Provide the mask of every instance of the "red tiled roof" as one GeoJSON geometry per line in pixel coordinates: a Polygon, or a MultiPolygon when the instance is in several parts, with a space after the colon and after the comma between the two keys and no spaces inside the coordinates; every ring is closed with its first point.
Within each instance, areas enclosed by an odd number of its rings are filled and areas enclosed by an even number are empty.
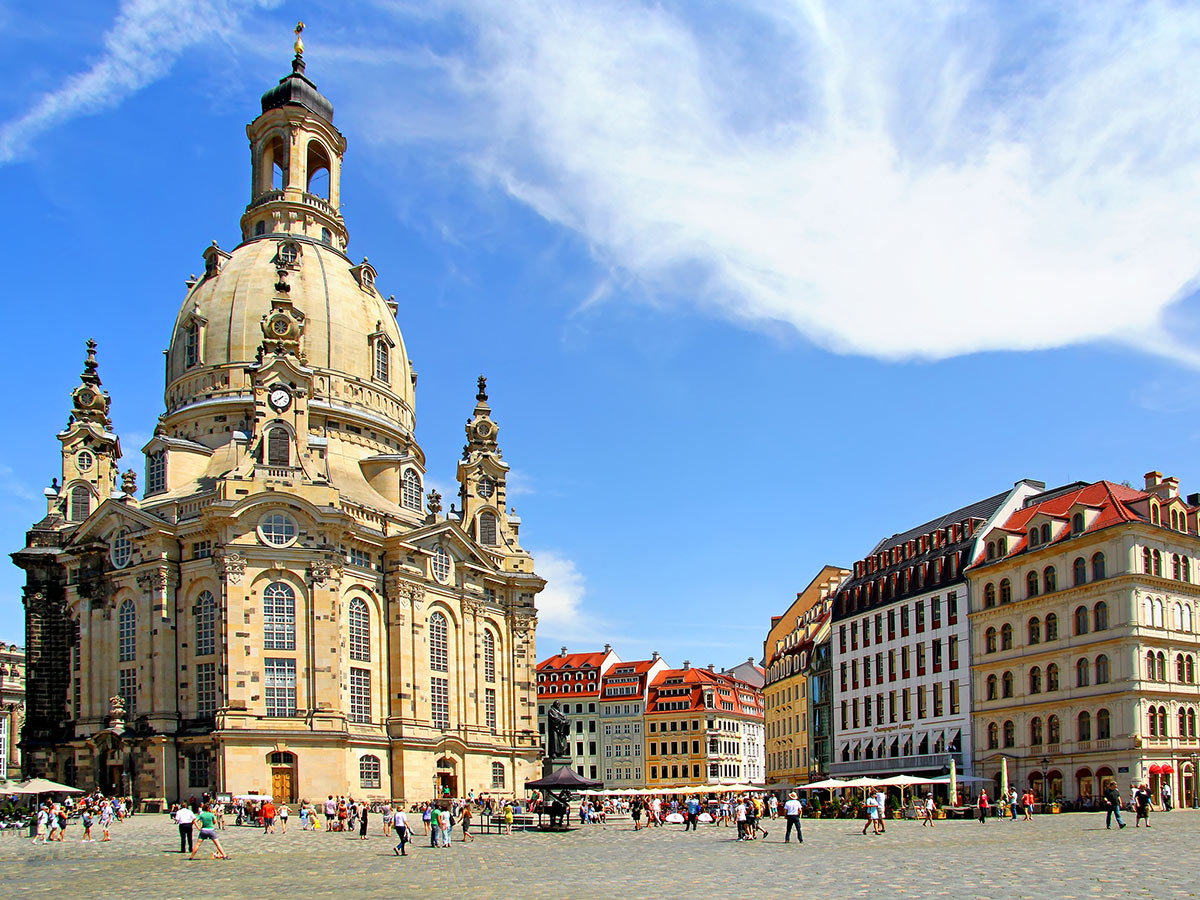
{"type": "Polygon", "coordinates": [[[756,717],[763,717],[763,702],[761,690],[728,674],[715,672],[704,669],[689,668],[685,669],[667,669],[660,672],[650,685],[646,713],[711,712],[756,717]],[[704,696],[706,686],[716,690],[716,707],[705,707],[704,696]],[[659,703],[667,704],[685,701],[689,704],[683,709],[659,709],[659,703]],[[662,691],[674,691],[686,688],[686,693],[659,696],[662,691]],[[733,703],[733,711],[720,707],[722,701],[733,703]],[[667,679],[683,678],[681,683],[666,684],[667,679]],[[746,703],[742,698],[743,694],[753,697],[753,701],[746,703]]]}
{"type": "Polygon", "coordinates": [[[538,700],[546,699],[598,697],[600,693],[600,668],[607,655],[604,651],[579,653],[557,654],[538,663],[536,668],[538,675],[565,674],[567,679],[556,681],[538,681],[538,700]],[[586,672],[587,677],[577,680],[569,677],[580,671],[586,672]],[[570,690],[561,690],[565,686],[570,686],[570,690]]]}
{"type": "Polygon", "coordinates": [[[537,671],[550,671],[568,669],[591,668],[599,668],[606,654],[602,651],[587,653],[569,653],[565,655],[557,654],[542,661],[537,664],[537,671]]]}

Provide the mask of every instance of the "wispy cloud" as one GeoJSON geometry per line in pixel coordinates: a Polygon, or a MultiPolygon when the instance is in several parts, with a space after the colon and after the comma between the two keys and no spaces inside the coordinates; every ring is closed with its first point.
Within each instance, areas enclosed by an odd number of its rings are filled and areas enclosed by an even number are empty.
{"type": "Polygon", "coordinates": [[[104,35],[101,57],[88,69],[70,76],[57,88],[45,94],[23,115],[0,126],[0,164],[10,162],[28,152],[33,141],[47,130],[77,116],[94,114],[114,107],[130,95],[166,73],[180,54],[190,47],[236,31],[244,14],[252,9],[276,6],[280,0],[124,0],[111,29],[104,35]]]}
{"type": "Polygon", "coordinates": [[[1200,258],[1200,128],[1194,84],[1200,83],[1200,8],[1179,4],[796,3],[707,4],[463,0],[455,5],[473,29],[445,68],[458,99],[440,108],[462,111],[455,134],[477,136],[468,158],[476,171],[548,219],[579,232],[605,267],[640,279],[650,297],[694,305],[755,327],[784,322],[826,348],[887,358],[937,358],[989,349],[1024,350],[1101,340],[1130,343],[1195,364],[1199,356],[1159,326],[1165,309],[1189,291],[1200,258]]]}
{"type": "Polygon", "coordinates": [[[539,640],[578,646],[584,643],[593,649],[613,640],[608,624],[585,609],[586,579],[574,561],[554,551],[542,549],[533,551],[537,572],[547,580],[547,587],[537,596],[538,634],[539,640]]]}

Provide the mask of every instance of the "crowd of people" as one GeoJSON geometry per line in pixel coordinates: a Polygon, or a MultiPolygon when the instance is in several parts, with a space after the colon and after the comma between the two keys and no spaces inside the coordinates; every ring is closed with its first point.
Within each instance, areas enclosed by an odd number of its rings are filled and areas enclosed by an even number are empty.
{"type": "Polygon", "coordinates": [[[121,822],[133,814],[133,803],[130,797],[109,797],[98,792],[76,799],[69,797],[60,802],[48,800],[40,804],[34,816],[34,843],[65,842],[69,825],[76,819],[81,829],[81,842],[88,843],[95,842],[94,832],[98,830],[100,834],[99,842],[111,842],[111,828],[114,821],[121,822]]]}

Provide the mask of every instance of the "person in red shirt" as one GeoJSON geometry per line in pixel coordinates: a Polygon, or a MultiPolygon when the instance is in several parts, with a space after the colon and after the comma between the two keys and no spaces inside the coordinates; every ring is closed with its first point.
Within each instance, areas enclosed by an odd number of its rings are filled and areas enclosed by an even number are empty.
{"type": "Polygon", "coordinates": [[[274,824],[276,812],[276,808],[271,800],[267,800],[262,807],[262,814],[264,826],[264,833],[274,833],[274,824]]]}

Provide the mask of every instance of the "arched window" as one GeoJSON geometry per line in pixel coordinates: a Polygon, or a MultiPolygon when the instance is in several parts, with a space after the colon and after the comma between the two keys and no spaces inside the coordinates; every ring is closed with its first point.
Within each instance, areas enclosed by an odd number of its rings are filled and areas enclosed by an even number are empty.
{"type": "Polygon", "coordinates": [[[332,233],[328,228],[322,227],[320,241],[327,246],[332,246],[332,233]]]}
{"type": "Polygon", "coordinates": [[[1073,578],[1073,585],[1078,586],[1086,583],[1087,575],[1086,562],[1083,557],[1077,557],[1074,561],[1072,566],[1073,578]]]}
{"type": "Polygon", "coordinates": [[[993,700],[997,699],[997,695],[998,679],[994,674],[988,676],[986,680],[986,693],[985,695],[987,700],[993,700]]]}
{"type": "Polygon", "coordinates": [[[1156,670],[1157,680],[1161,682],[1166,682],[1167,678],[1166,669],[1166,661],[1165,652],[1159,651],[1156,655],[1156,670]]]}
{"type": "Polygon", "coordinates": [[[1092,580],[1100,580],[1106,578],[1106,570],[1105,557],[1102,552],[1097,552],[1091,557],[1092,571],[1092,580]]]}
{"type": "Polygon", "coordinates": [[[990,582],[985,585],[984,592],[984,608],[993,608],[996,604],[996,593],[994,584],[990,582]]]}
{"type": "Polygon", "coordinates": [[[1042,687],[1042,672],[1040,666],[1035,666],[1030,670],[1029,679],[1029,694],[1037,694],[1041,693],[1042,687]]]}
{"type": "Polygon", "coordinates": [[[497,517],[492,511],[485,511],[480,514],[478,521],[480,543],[486,546],[494,546],[498,544],[497,533],[497,517]]]}
{"type": "Polygon", "coordinates": [[[435,548],[432,560],[432,568],[434,576],[439,582],[446,583],[450,576],[451,561],[449,553],[441,545],[435,548]]]}
{"type": "Polygon", "coordinates": [[[997,552],[999,556],[1003,556],[1007,555],[1007,537],[1001,537],[997,542],[997,552]]]}
{"type": "Polygon", "coordinates": [[[1192,609],[1190,605],[1185,603],[1181,609],[1181,630],[1188,633],[1192,632],[1192,609]]]}
{"type": "Polygon", "coordinates": [[[1030,724],[1030,743],[1034,746],[1040,746],[1043,742],[1043,723],[1041,717],[1034,717],[1030,724]]]}
{"type": "Polygon", "coordinates": [[[1167,725],[1167,710],[1165,705],[1159,705],[1158,711],[1159,736],[1165,738],[1169,736],[1169,733],[1167,725]]]}
{"type": "Polygon", "coordinates": [[[167,486],[167,461],[166,452],[160,450],[146,455],[146,494],[156,493],[165,490],[167,486]]]}
{"type": "Polygon", "coordinates": [[[1074,536],[1082,533],[1084,529],[1084,516],[1080,513],[1075,513],[1072,517],[1072,532],[1074,536]]]}
{"type": "Polygon", "coordinates": [[[992,722],[988,726],[987,731],[988,749],[999,749],[999,724],[992,722]]]}
{"type": "Polygon", "coordinates": [[[212,655],[215,651],[216,621],[216,605],[213,595],[210,591],[206,590],[199,595],[195,613],[195,651],[197,656],[212,655]]]}
{"type": "Polygon", "coordinates": [[[1035,527],[1028,530],[1028,542],[1031,547],[1036,547],[1039,542],[1039,530],[1035,527]]]}
{"type": "Polygon", "coordinates": [[[90,513],[91,501],[91,494],[89,488],[83,485],[77,485],[70,490],[70,521],[81,522],[87,518],[90,513]]]}
{"type": "Polygon", "coordinates": [[[1006,720],[1003,727],[1004,739],[1004,748],[1010,748],[1015,746],[1015,723],[1011,720],[1006,720]]]}
{"type": "Polygon", "coordinates": [[[1027,644],[1034,645],[1041,643],[1041,621],[1036,615],[1028,621],[1028,633],[1027,644]]]}
{"type": "Polygon", "coordinates": [[[430,657],[430,667],[433,672],[448,672],[448,626],[446,616],[438,610],[430,616],[429,623],[430,657]]]}
{"type": "Polygon", "coordinates": [[[994,653],[997,649],[997,630],[993,627],[989,627],[985,632],[985,653],[994,653]]]}
{"type": "Polygon", "coordinates": [[[275,427],[268,430],[267,445],[267,465],[275,467],[289,467],[291,462],[291,441],[287,430],[281,427],[275,427]]]}
{"type": "Polygon", "coordinates": [[[1051,613],[1046,616],[1045,623],[1045,641],[1051,641],[1057,640],[1058,634],[1058,624],[1056,614],[1051,613]]]}
{"type": "Polygon", "coordinates": [[[1195,658],[1190,654],[1186,657],[1185,664],[1186,683],[1191,684],[1195,684],[1195,658]]]}
{"type": "Polygon", "coordinates": [[[1177,715],[1177,720],[1178,732],[1179,737],[1183,738],[1187,736],[1187,711],[1183,708],[1179,708],[1177,715]]]}
{"type": "Polygon", "coordinates": [[[1039,577],[1037,571],[1030,571],[1027,575],[1026,581],[1027,589],[1027,597],[1036,597],[1039,592],[1039,577]]]}
{"type": "Polygon", "coordinates": [[[1009,698],[1013,697],[1014,687],[1014,678],[1011,671],[1005,671],[1002,676],[1002,698],[1009,698]]]}
{"type": "Polygon", "coordinates": [[[995,542],[989,541],[986,546],[986,558],[990,560],[995,557],[995,542]]]}
{"type": "Polygon", "coordinates": [[[1098,740],[1105,740],[1110,738],[1111,734],[1111,719],[1110,712],[1106,709],[1101,708],[1098,712],[1096,718],[1096,735],[1098,740]]]}
{"type": "Polygon", "coordinates": [[[1091,716],[1088,711],[1081,711],[1077,717],[1077,733],[1079,741],[1089,741],[1092,739],[1091,716]]]}
{"type": "Polygon", "coordinates": [[[1156,549],[1152,551],[1153,565],[1153,574],[1162,577],[1162,552],[1156,549]]]}
{"type": "Polygon", "coordinates": [[[485,630],[483,637],[484,680],[489,683],[495,683],[496,677],[495,638],[491,631],[485,630]]]}
{"type": "Polygon", "coordinates": [[[1153,574],[1152,554],[1150,547],[1143,547],[1142,557],[1143,565],[1143,571],[1147,574],[1153,574]]]}
{"type": "Polygon", "coordinates": [[[263,598],[264,649],[295,650],[295,595],[291,586],[283,582],[273,582],[264,589],[263,598]]]}
{"type": "Polygon", "coordinates": [[[1011,602],[1012,597],[1011,582],[1007,579],[1001,579],[999,586],[999,600],[1000,604],[1006,604],[1011,602]]]}
{"type": "Polygon", "coordinates": [[[1000,650],[1011,650],[1013,646],[1013,629],[1011,624],[1005,623],[1002,627],[1000,633],[1000,650]]]}
{"type": "Polygon", "coordinates": [[[1100,601],[1095,604],[1093,609],[1094,631],[1100,631],[1107,630],[1108,626],[1108,608],[1105,601],[1100,601]]]}
{"type": "Polygon", "coordinates": [[[1186,683],[1185,680],[1186,674],[1185,669],[1184,656],[1181,654],[1177,654],[1176,659],[1176,680],[1180,683],[1186,683]]]}
{"type": "Polygon", "coordinates": [[[1188,738],[1196,738],[1196,713],[1195,709],[1189,709],[1187,713],[1188,738]]]}
{"type": "Polygon", "coordinates": [[[1095,664],[1095,678],[1096,684],[1102,684],[1109,683],[1110,679],[1109,660],[1107,654],[1101,654],[1096,657],[1095,664]]]}
{"type": "Polygon", "coordinates": [[[353,597],[349,605],[349,641],[350,657],[354,660],[369,661],[371,657],[370,636],[370,617],[368,605],[362,597],[353,597]]]}
{"type": "Polygon", "coordinates": [[[200,332],[199,323],[193,318],[185,328],[184,355],[185,368],[190,368],[200,363],[200,332]]]}
{"type": "Polygon", "coordinates": [[[118,616],[118,638],[119,662],[134,661],[136,656],[136,608],[133,600],[127,598],[120,605],[118,616]]]}
{"type": "Polygon", "coordinates": [[[1050,525],[1047,523],[1043,523],[1040,528],[1040,542],[1044,544],[1049,542],[1051,538],[1051,534],[1050,525]]]}
{"type": "Polygon", "coordinates": [[[1077,687],[1085,687],[1090,685],[1090,673],[1089,662],[1086,657],[1081,657],[1076,664],[1076,683],[1077,687]]]}
{"type": "Polygon", "coordinates": [[[1047,566],[1043,572],[1043,588],[1046,593],[1051,593],[1057,590],[1056,575],[1056,570],[1054,566],[1047,566]]]}
{"type": "Polygon", "coordinates": [[[405,508],[416,511],[421,511],[422,488],[421,478],[415,469],[409,468],[404,471],[402,478],[402,504],[405,508]]]}
{"type": "Polygon", "coordinates": [[[378,789],[381,785],[381,763],[379,757],[372,755],[361,756],[359,762],[360,776],[360,787],[366,789],[378,789]]]}
{"type": "Polygon", "coordinates": [[[1156,680],[1156,661],[1154,651],[1148,651],[1146,654],[1146,666],[1147,672],[1146,676],[1148,680],[1156,680]]]}
{"type": "Polygon", "coordinates": [[[1162,598],[1153,598],[1153,623],[1155,627],[1164,627],[1164,604],[1162,598]]]}
{"type": "Polygon", "coordinates": [[[306,191],[325,200],[330,200],[330,175],[331,167],[328,153],[322,143],[316,140],[310,140],[307,148],[306,169],[307,178],[306,191]]]}
{"type": "Polygon", "coordinates": [[[1076,608],[1074,615],[1074,635],[1083,635],[1088,633],[1088,612],[1085,606],[1080,606],[1076,608]]]}
{"type": "Polygon", "coordinates": [[[1060,721],[1057,715],[1050,715],[1047,720],[1047,739],[1049,744],[1056,744],[1060,742],[1061,738],[1061,728],[1060,721]]]}
{"type": "Polygon", "coordinates": [[[1059,668],[1056,663],[1052,663],[1047,667],[1046,674],[1046,691],[1055,691],[1059,690],[1059,668]]]}
{"type": "Polygon", "coordinates": [[[492,762],[492,790],[501,790],[505,789],[505,768],[503,762],[492,762]]]}
{"type": "Polygon", "coordinates": [[[388,383],[390,378],[390,348],[388,342],[381,337],[375,340],[374,366],[376,379],[388,383]]]}
{"type": "Polygon", "coordinates": [[[1148,735],[1153,738],[1158,736],[1158,724],[1157,707],[1152,704],[1148,709],[1148,735]]]}

